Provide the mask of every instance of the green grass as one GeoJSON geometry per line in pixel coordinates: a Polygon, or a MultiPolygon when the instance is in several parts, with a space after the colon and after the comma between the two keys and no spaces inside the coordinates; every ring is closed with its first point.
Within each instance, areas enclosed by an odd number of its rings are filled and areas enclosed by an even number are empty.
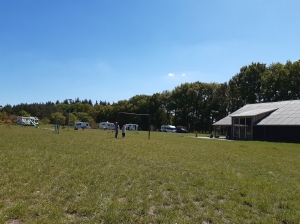
{"type": "Polygon", "coordinates": [[[60,130],[60,135],[44,127],[38,128],[0,125],[0,223],[22,222],[27,223],[300,223],[300,148],[298,144],[239,141],[224,141],[194,138],[194,134],[179,134],[152,132],[150,141],[146,132],[127,131],[125,139],[115,139],[112,132],[100,130],[60,130]]]}

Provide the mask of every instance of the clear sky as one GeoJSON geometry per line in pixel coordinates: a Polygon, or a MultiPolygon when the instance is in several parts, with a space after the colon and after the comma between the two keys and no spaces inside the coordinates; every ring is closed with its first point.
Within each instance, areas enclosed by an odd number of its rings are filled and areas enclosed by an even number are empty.
{"type": "Polygon", "coordinates": [[[152,95],[167,90],[171,91],[182,83],[201,82],[228,82],[230,78],[239,72],[240,68],[253,62],[259,62],[269,64],[279,62],[284,64],[289,60],[293,62],[300,59],[300,0],[83,0],[0,0],[0,105],[16,105],[22,103],[41,103],[61,101],[68,99],[91,99],[93,103],[100,100],[112,103],[121,100],[127,100],[138,94],[152,95]]]}

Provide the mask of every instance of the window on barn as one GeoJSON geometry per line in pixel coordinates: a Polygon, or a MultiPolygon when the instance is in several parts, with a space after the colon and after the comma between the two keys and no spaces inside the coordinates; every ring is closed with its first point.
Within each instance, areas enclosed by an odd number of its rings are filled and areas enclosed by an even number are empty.
{"type": "Polygon", "coordinates": [[[237,118],[233,118],[233,133],[234,139],[252,139],[252,122],[251,118],[239,117],[237,118]]]}

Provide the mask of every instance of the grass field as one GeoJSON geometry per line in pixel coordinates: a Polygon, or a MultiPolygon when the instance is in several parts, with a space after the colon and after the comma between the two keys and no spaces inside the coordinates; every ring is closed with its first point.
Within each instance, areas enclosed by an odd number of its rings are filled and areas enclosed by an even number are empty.
{"type": "Polygon", "coordinates": [[[70,129],[60,130],[60,134],[56,134],[52,129],[41,128],[0,125],[0,223],[200,223],[204,224],[213,223],[300,223],[300,144],[241,141],[225,141],[195,138],[193,134],[179,134],[152,132],[150,141],[146,132],[127,131],[125,139],[115,139],[113,132],[91,129],[83,131],[70,129]]]}

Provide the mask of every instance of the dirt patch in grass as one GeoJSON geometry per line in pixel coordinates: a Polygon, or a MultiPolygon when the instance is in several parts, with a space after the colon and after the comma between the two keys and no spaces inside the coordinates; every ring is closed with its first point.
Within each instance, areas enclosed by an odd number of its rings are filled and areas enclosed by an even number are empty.
{"type": "Polygon", "coordinates": [[[22,220],[18,219],[11,219],[7,221],[6,220],[6,224],[25,224],[26,222],[22,220]]]}

